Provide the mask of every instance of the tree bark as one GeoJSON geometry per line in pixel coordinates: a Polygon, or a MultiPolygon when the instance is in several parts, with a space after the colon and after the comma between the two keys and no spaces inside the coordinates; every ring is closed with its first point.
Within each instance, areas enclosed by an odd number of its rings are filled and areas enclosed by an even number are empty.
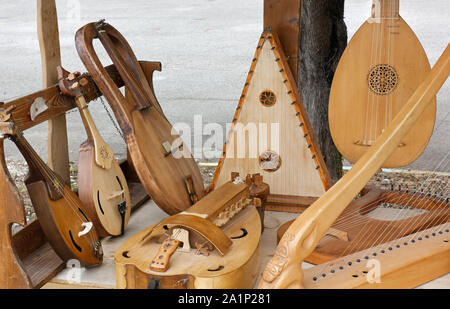
{"type": "Polygon", "coordinates": [[[310,119],[316,138],[333,182],[337,181],[342,175],[342,158],[331,138],[328,120],[328,108],[330,88],[338,62],[347,44],[347,30],[344,20],[344,0],[302,0],[300,24],[299,58],[298,75],[298,85],[303,103],[310,119]]]}

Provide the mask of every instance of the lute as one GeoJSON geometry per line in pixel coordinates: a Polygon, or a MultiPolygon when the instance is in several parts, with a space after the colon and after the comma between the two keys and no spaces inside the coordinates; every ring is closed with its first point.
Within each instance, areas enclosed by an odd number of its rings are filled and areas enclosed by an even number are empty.
{"type": "Polygon", "coordinates": [[[59,175],[50,169],[30,145],[16,125],[8,110],[0,108],[0,133],[14,142],[25,159],[29,167],[29,172],[25,182],[29,195],[45,236],[58,255],[65,261],[76,259],[86,266],[94,266],[102,263],[103,255],[102,247],[92,221],[88,216],[85,208],[78,197],[64,182],[59,175]]]}
{"type": "Polygon", "coordinates": [[[118,236],[123,234],[129,221],[131,210],[130,195],[126,179],[117,161],[115,160],[113,151],[110,146],[106,143],[100,134],[90,113],[82,90],[94,86],[87,76],[80,75],[78,72],[72,73],[67,72],[62,68],[58,66],[58,72],[60,80],[59,85],[62,93],[74,97],[87,134],[87,139],[80,147],[79,151],[78,174],[78,192],[80,199],[86,207],[89,215],[94,221],[94,224],[101,238],[109,235],[118,236]]]}
{"type": "MultiPolygon", "coordinates": [[[[372,15],[356,32],[343,53],[334,76],[330,94],[329,109],[329,124],[333,140],[341,154],[351,163],[355,163],[384,131],[401,109],[430,70],[430,65],[424,49],[413,31],[399,14],[399,0],[373,0],[372,15]]],[[[417,122],[398,144],[392,155],[383,163],[382,167],[398,167],[410,164],[421,154],[427,145],[433,131],[436,113],[435,97],[432,97],[428,106],[417,122]]]]}

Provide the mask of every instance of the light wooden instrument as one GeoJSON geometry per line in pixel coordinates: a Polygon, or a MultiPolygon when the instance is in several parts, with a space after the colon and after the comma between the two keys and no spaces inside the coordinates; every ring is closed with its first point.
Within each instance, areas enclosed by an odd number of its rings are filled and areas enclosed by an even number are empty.
{"type": "Polygon", "coordinates": [[[267,209],[278,208],[282,205],[303,205],[304,197],[308,198],[321,196],[332,184],[330,177],[314,135],[313,131],[282,48],[276,33],[267,30],[261,35],[232,123],[223,152],[214,176],[210,190],[227,182],[230,172],[238,172],[243,175],[247,174],[260,173],[270,187],[271,193],[266,204],[267,209]]]}
{"type": "Polygon", "coordinates": [[[125,39],[116,29],[102,21],[98,23],[91,23],[78,30],[76,37],[76,44],[79,55],[94,81],[109,103],[115,115],[124,136],[131,159],[141,183],[157,205],[169,214],[175,214],[188,208],[204,195],[204,186],[200,172],[189,150],[181,141],[179,135],[175,133],[172,126],[165,117],[152,89],[144,75],[142,69],[128,43],[125,39]],[[93,45],[94,38],[98,38],[112,60],[126,87],[126,96],[124,97],[118,87],[106,72],[95,51],[93,45]],[[181,182],[186,186],[178,186],[181,182]]]}
{"type": "MultiPolygon", "coordinates": [[[[428,192],[417,192],[408,188],[399,188],[395,190],[382,190],[373,186],[368,186],[362,190],[360,197],[349,204],[319,242],[312,254],[307,257],[305,261],[314,264],[319,264],[340,258],[344,256],[370,248],[374,246],[392,241],[450,221],[450,210],[448,198],[428,192]],[[390,210],[391,217],[383,216],[377,219],[376,212],[380,210],[390,210]]],[[[290,221],[280,227],[276,234],[279,241],[292,222],[290,221]]]]}
{"type": "Polygon", "coordinates": [[[261,221],[256,206],[261,206],[258,198],[251,199],[249,188],[245,183],[239,183],[228,182],[209,194],[184,212],[167,218],[157,224],[151,226],[134,236],[123,244],[117,251],[115,256],[117,288],[138,289],[153,287],[164,288],[212,288],[216,289],[237,288],[252,288],[256,281],[259,265],[259,243],[261,232],[261,221]]]}
{"type": "Polygon", "coordinates": [[[88,211],[88,215],[94,220],[94,224],[101,238],[109,235],[118,236],[123,234],[130,218],[131,208],[131,199],[126,179],[117,161],[115,160],[113,151],[101,136],[89,111],[87,103],[82,90],[93,86],[86,76],[81,76],[78,72],[70,74],[59,66],[58,70],[60,81],[59,83],[62,93],[68,95],[75,97],[75,102],[79,110],[87,135],[87,139],[81,146],[79,151],[78,172],[78,195],[88,211]]]}
{"type": "MultiPolygon", "coordinates": [[[[408,133],[422,114],[432,102],[431,98],[435,95],[446,80],[450,72],[450,46],[449,44],[436,64],[401,110],[376,141],[358,161],[347,174],[293,222],[280,241],[274,256],[265,268],[262,279],[258,286],[262,288],[301,288],[307,286],[311,286],[301,267],[302,262],[312,253],[323,236],[345,208],[362,189],[383,163],[397,148],[401,141],[408,133]]],[[[445,239],[434,241],[435,238],[423,238],[421,242],[412,238],[415,242],[404,246],[404,250],[398,252],[406,252],[406,261],[397,257],[397,250],[390,251],[389,246],[382,261],[389,261],[382,265],[381,272],[384,286],[409,287],[419,285],[450,271],[450,247],[445,239]],[[414,265],[420,267],[413,272],[408,272],[414,265]]],[[[436,228],[444,234],[448,228],[448,223],[436,228]]],[[[425,230],[416,234],[425,235],[433,231],[425,230]]],[[[348,287],[347,282],[341,282],[343,287],[348,287]]]]}
{"type": "MultiPolygon", "coordinates": [[[[421,44],[412,30],[399,14],[399,0],[373,0],[372,15],[359,29],[350,41],[341,58],[334,76],[330,94],[329,109],[329,124],[333,140],[341,154],[352,163],[356,162],[385,130],[430,71],[429,61],[421,44]]],[[[430,97],[430,102],[416,123],[411,129],[399,142],[391,156],[383,163],[381,167],[395,167],[404,166],[413,162],[423,151],[427,145],[433,131],[436,113],[435,97],[430,97]]]]}
{"type": "Polygon", "coordinates": [[[103,253],[101,244],[91,219],[87,216],[87,212],[78,197],[64,182],[61,178],[46,165],[24,137],[19,129],[15,126],[15,122],[8,111],[1,107],[0,112],[0,133],[9,138],[16,144],[29,166],[29,173],[25,182],[29,195],[43,231],[57,254],[65,261],[72,259],[76,259],[86,266],[94,266],[102,263],[103,253]]]}

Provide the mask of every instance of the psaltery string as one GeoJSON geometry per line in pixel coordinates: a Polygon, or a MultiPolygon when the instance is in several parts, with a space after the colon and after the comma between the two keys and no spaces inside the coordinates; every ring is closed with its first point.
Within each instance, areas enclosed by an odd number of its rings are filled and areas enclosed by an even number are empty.
{"type": "MultiPolygon", "coordinates": [[[[333,228],[341,229],[345,228],[349,228],[357,226],[361,223],[363,223],[367,220],[365,216],[361,216],[361,219],[357,220],[352,220],[354,214],[357,214],[364,210],[368,209],[377,204],[382,200],[382,198],[377,200],[353,211],[349,213],[344,216],[338,218],[336,222],[337,224],[332,225],[333,228]]],[[[421,202],[415,198],[422,196],[422,192],[431,189],[425,187],[420,190],[416,190],[413,194],[409,194],[406,196],[400,195],[399,197],[393,198],[388,202],[392,204],[407,205],[412,205],[411,207],[421,202]]],[[[399,210],[394,220],[402,215],[408,209],[404,207],[399,210]]],[[[424,184],[429,178],[433,175],[429,175],[427,179],[424,180],[424,184]]],[[[433,186],[433,184],[429,184],[429,187],[433,186]]],[[[447,158],[450,153],[445,157],[447,158]]],[[[381,221],[380,224],[384,224],[381,221]]],[[[358,233],[362,233],[362,229],[361,231],[358,233]]]]}
{"type": "MultiPolygon", "coordinates": [[[[352,220],[353,215],[357,214],[364,210],[368,210],[378,203],[383,200],[383,198],[379,198],[374,201],[363,206],[353,211],[349,212],[344,215],[339,217],[336,222],[332,227],[335,228],[346,228],[353,227],[358,225],[358,223],[366,221],[364,216],[359,220],[352,220]]],[[[391,198],[389,202],[391,204],[396,204],[403,205],[415,199],[418,195],[423,195],[423,192],[427,190],[424,186],[423,188],[417,189],[411,193],[405,193],[409,195],[405,196],[400,196],[395,198],[391,198]]],[[[429,175],[426,179],[422,181],[426,182],[433,175],[429,175]]],[[[403,207],[399,212],[406,210],[403,207]]],[[[440,167],[440,164],[437,166],[440,167]]],[[[432,186],[433,184],[428,185],[432,186]]],[[[448,157],[449,153],[446,157],[448,157]]]]}
{"type": "MultiPolygon", "coordinates": [[[[379,202],[379,198],[373,202],[366,205],[354,211],[348,213],[343,216],[339,217],[336,223],[338,222],[342,223],[337,226],[347,226],[344,224],[342,224],[345,220],[350,221],[353,215],[360,212],[360,210],[366,210],[373,206],[374,204],[379,202]]],[[[442,169],[442,167],[445,171],[448,167],[447,162],[445,166],[441,166],[446,160],[450,153],[446,153],[448,154],[435,166],[434,170],[442,169]]],[[[421,188],[417,188],[415,187],[412,196],[411,194],[411,199],[415,197],[419,194],[421,194],[427,189],[423,187],[421,188]]],[[[445,121],[449,113],[448,113],[440,123],[436,127],[436,129],[440,128],[440,127],[445,121]]],[[[424,186],[424,183],[433,175],[429,175],[423,182],[422,186],[424,186]]],[[[395,199],[390,202],[393,203],[400,201],[399,199],[395,200],[395,199]]],[[[332,226],[335,227],[336,225],[332,226]]]]}
{"type": "MultiPolygon", "coordinates": [[[[442,212],[447,210],[446,209],[445,204],[448,204],[447,199],[443,199],[439,202],[434,204],[430,210],[429,208],[429,213],[433,212],[437,207],[437,209],[441,208],[439,213],[428,224],[426,223],[421,227],[421,231],[427,232],[423,230],[433,227],[436,220],[441,220],[444,222],[447,217],[443,220],[438,216],[442,213],[442,212]],[[444,206],[445,207],[440,207],[440,206],[444,206]]],[[[380,244],[385,243],[382,241],[386,238],[386,233],[381,232],[379,236],[372,244],[376,244],[381,236],[385,236],[384,237],[380,243],[380,244]]],[[[373,248],[368,248],[368,249],[360,251],[361,255],[363,256],[367,256],[367,252],[373,250],[373,248]]],[[[345,256],[345,253],[350,250],[350,246],[344,250],[344,251],[340,256],[340,257],[345,256]]],[[[444,189],[444,196],[448,193],[448,189],[446,188],[450,187],[447,185],[444,189]]],[[[439,166],[442,162],[446,161],[447,158],[450,153],[450,151],[446,156],[438,165],[439,166]]],[[[413,233],[410,235],[411,239],[417,236],[417,233],[413,233]]],[[[418,216],[417,215],[414,219],[413,217],[413,223],[418,222],[415,220],[419,220],[418,216]]],[[[324,265],[326,266],[322,269],[321,273],[323,273],[326,268],[331,266],[324,265]]],[[[393,220],[384,230],[384,231],[388,230],[390,224],[393,224],[393,220]]],[[[401,211],[396,215],[398,216],[401,211]]],[[[376,231],[376,228],[372,229],[376,231]]],[[[431,177],[431,175],[427,177],[431,177]]],[[[412,196],[410,200],[413,198],[412,196]]],[[[406,226],[403,228],[407,228],[406,226]]],[[[416,195],[418,191],[417,190],[416,195]]],[[[430,184],[429,187],[431,186],[430,184]]]]}
{"type": "MultiPolygon", "coordinates": [[[[427,229],[435,224],[436,220],[440,220],[445,223],[446,216],[443,220],[439,215],[446,210],[445,204],[448,204],[448,199],[445,197],[448,192],[449,185],[446,185],[442,190],[441,197],[443,196],[440,202],[434,203],[430,210],[428,208],[428,213],[434,212],[437,209],[441,208],[438,214],[434,216],[428,224],[425,222],[421,228],[423,229],[425,227],[427,229]]],[[[431,183],[425,186],[430,177],[434,176],[432,173],[423,181],[421,190],[417,189],[410,197],[408,202],[404,203],[402,202],[401,204],[407,205],[418,195],[423,196],[423,192],[432,188],[434,184],[439,188],[439,183],[435,184],[431,183]]],[[[435,170],[444,167],[444,171],[448,166],[449,161],[448,159],[450,152],[448,152],[442,160],[436,165],[435,170]]],[[[380,237],[383,237],[380,242],[381,245],[386,238],[388,234],[381,232],[378,237],[373,244],[374,244],[380,240],[380,237]]],[[[341,224],[331,226],[335,228],[343,226],[352,226],[352,221],[348,224],[342,224],[342,221],[341,224]]],[[[350,248],[352,244],[344,250],[340,257],[345,256],[345,254],[350,248]]],[[[419,215],[412,218],[414,224],[419,220],[419,215]]],[[[403,208],[398,212],[396,217],[400,216],[400,213],[404,211],[407,208],[403,208]]],[[[391,224],[395,224],[393,220],[383,231],[387,231],[391,224]]],[[[376,227],[372,230],[365,231],[366,234],[371,232],[376,231],[376,227]]],[[[414,205],[421,202],[419,198],[416,201],[412,203],[414,205]]],[[[444,123],[446,116],[444,119],[437,127],[439,127],[444,123]]],[[[362,227],[356,238],[358,238],[359,234],[365,229],[362,227]]],[[[379,203],[379,199],[373,203],[371,203],[371,207],[375,203],[379,203]]],[[[404,230],[408,226],[404,226],[401,232],[407,232],[404,230]]],[[[364,253],[372,249],[370,248],[362,251],[364,253]]],[[[350,215],[347,214],[346,217],[350,219],[350,215]]],[[[395,199],[390,202],[395,204],[395,199]]],[[[359,210],[353,211],[353,213],[361,211],[359,210]]],[[[400,197],[396,199],[399,202],[400,197]]],[[[337,222],[342,219],[343,218],[339,218],[337,222]]],[[[415,234],[410,236],[414,238],[415,234]]]]}

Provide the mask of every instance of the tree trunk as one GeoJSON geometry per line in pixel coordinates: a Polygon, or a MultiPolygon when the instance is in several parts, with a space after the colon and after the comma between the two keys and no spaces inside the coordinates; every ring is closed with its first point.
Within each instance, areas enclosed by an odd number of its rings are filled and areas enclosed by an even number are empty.
{"type": "Polygon", "coordinates": [[[329,96],[332,80],[338,63],[347,43],[347,29],[343,19],[344,15],[344,0],[303,0],[301,9],[298,78],[298,84],[303,103],[310,119],[316,138],[333,182],[337,181],[342,176],[342,158],[331,138],[328,121],[328,110],[329,96]]]}

